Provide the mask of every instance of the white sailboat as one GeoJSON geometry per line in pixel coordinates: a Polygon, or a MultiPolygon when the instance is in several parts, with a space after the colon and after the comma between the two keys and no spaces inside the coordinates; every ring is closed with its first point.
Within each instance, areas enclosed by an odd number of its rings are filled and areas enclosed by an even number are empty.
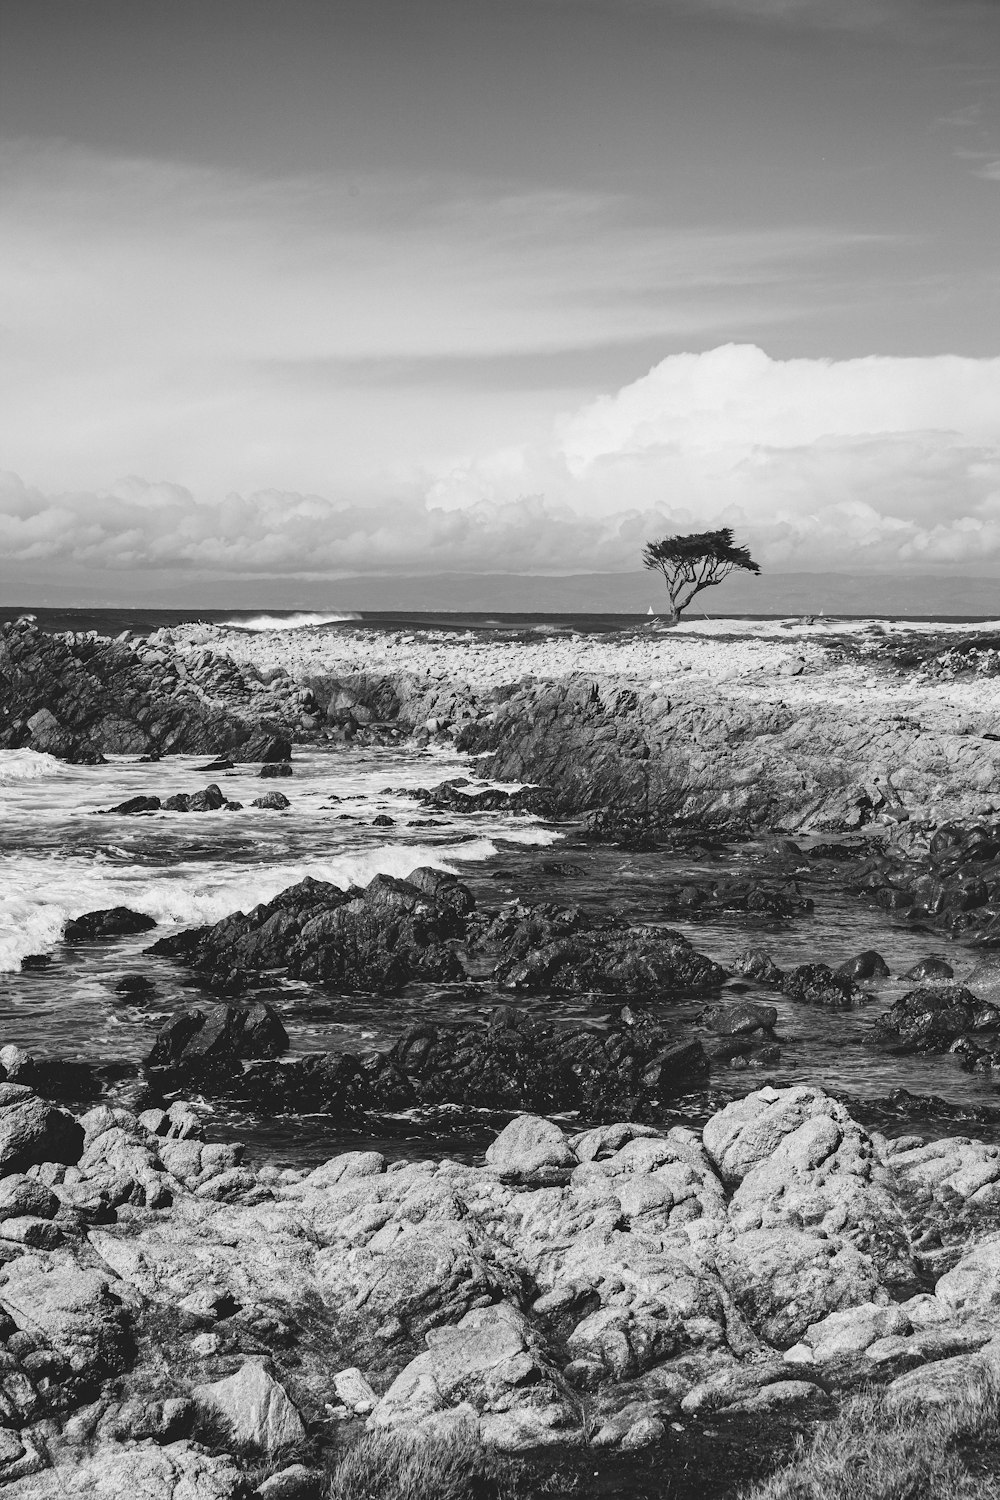
{"type": "Polygon", "coordinates": [[[647,616],[653,616],[655,612],[652,605],[649,605],[647,612],[647,616]]]}

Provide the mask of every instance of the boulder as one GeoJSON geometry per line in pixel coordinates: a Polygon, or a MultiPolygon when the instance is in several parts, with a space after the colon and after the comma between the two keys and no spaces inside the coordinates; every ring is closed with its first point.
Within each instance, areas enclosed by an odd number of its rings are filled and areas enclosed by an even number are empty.
{"type": "Polygon", "coordinates": [[[761,1005],[754,1002],[742,1000],[732,1004],[720,1004],[707,1007],[699,1017],[701,1023],[714,1032],[724,1036],[738,1036],[747,1035],[759,1030],[770,1030],[777,1024],[778,1014],[775,1007],[761,1005]]]}
{"type": "Polygon", "coordinates": [[[949,1050],[957,1038],[972,1033],[992,1033],[995,1046],[1000,1040],[1000,1009],[981,999],[968,988],[951,983],[919,988],[909,992],[894,1003],[888,1011],[877,1020],[873,1029],[873,1038],[878,1041],[892,1043],[908,1051],[941,1052],[949,1050]]]}
{"type": "Polygon", "coordinates": [[[215,1500],[232,1500],[245,1491],[244,1478],[234,1459],[228,1454],[214,1456],[186,1440],[162,1445],[147,1441],[136,1444],[105,1441],[91,1454],[69,1449],[57,1457],[54,1467],[14,1483],[6,1492],[12,1500],[113,1500],[132,1497],[136,1500],[215,1500]]]}
{"type": "Polygon", "coordinates": [[[47,1162],[72,1164],[79,1160],[84,1147],[84,1133],[77,1121],[69,1114],[51,1106],[18,1085],[0,1085],[0,1176],[12,1173],[22,1173],[32,1166],[47,1162]]]}
{"type": "Polygon", "coordinates": [[[560,1128],[550,1121],[531,1115],[522,1115],[508,1125],[486,1151],[486,1163],[507,1180],[529,1182],[564,1178],[577,1164],[577,1159],[560,1128]]]}
{"type": "Polygon", "coordinates": [[[281,811],[287,810],[291,805],[289,800],[283,793],[273,790],[253,800],[251,806],[259,809],[281,811]]]}
{"type": "Polygon", "coordinates": [[[880,981],[890,978],[890,971],[885,961],[877,951],[867,950],[842,963],[836,971],[836,976],[854,981],[880,981]]]}
{"type": "Polygon", "coordinates": [[[248,1358],[237,1372],[216,1382],[196,1386],[191,1394],[198,1405],[221,1416],[231,1429],[237,1441],[269,1455],[300,1445],[306,1436],[301,1417],[281,1384],[272,1377],[261,1361],[248,1358]]]}
{"type": "Polygon", "coordinates": [[[716,1267],[729,1295],[751,1326],[776,1347],[789,1347],[802,1337],[806,1330],[832,1312],[874,1299],[879,1291],[886,1297],[875,1264],[847,1242],[785,1227],[744,1232],[731,1241],[719,1241],[715,1256],[716,1267]]]}
{"type": "Polygon", "coordinates": [[[147,915],[122,906],[87,913],[66,923],[63,933],[63,940],[68,943],[99,941],[108,938],[142,933],[156,927],[156,921],[147,915]]]}
{"type": "Polygon", "coordinates": [[[215,1071],[230,1072],[241,1060],[279,1056],[288,1047],[288,1035],[278,1015],[269,1004],[256,1003],[248,1005],[218,1004],[207,1011],[195,1007],[178,1013],[160,1030],[146,1060],[149,1067],[179,1068],[194,1076],[215,1071]]]}

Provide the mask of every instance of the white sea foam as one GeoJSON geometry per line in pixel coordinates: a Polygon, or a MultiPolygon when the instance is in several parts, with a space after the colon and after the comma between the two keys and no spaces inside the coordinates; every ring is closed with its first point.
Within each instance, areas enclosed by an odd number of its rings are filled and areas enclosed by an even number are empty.
{"type": "Polygon", "coordinates": [[[237,910],[247,911],[309,875],[344,888],[364,885],[378,873],[404,877],[420,866],[430,865],[454,874],[458,864],[486,860],[496,853],[496,845],[487,837],[449,845],[388,843],[323,858],[260,865],[184,862],[153,873],[146,865],[119,866],[75,858],[12,855],[0,861],[0,971],[15,972],[26,955],[48,951],[58,943],[67,920],[93,910],[123,905],[152,917],[163,926],[212,923],[237,910]]]}
{"type": "Polygon", "coordinates": [[[300,612],[295,614],[279,616],[266,614],[248,617],[235,617],[219,622],[223,626],[255,631],[290,630],[358,620],[362,618],[359,614],[351,612],[319,613],[300,612]]]}
{"type": "Polygon", "coordinates": [[[61,763],[50,755],[28,749],[0,751],[0,786],[39,780],[44,778],[58,775],[62,769],[61,763]]]}

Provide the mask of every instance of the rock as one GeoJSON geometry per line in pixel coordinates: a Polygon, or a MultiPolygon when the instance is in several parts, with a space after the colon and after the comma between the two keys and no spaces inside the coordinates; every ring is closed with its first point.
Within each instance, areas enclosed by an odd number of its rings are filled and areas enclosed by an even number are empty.
{"type": "Polygon", "coordinates": [[[912,1322],[906,1312],[897,1304],[885,1305],[869,1302],[830,1314],[804,1331],[803,1341],[811,1350],[815,1361],[822,1363],[844,1355],[862,1352],[881,1339],[891,1336],[906,1335],[912,1331],[912,1322]]]}
{"type": "MultiPolygon", "coordinates": [[[[431,900],[417,884],[377,875],[364,890],[343,891],[338,887],[309,877],[248,914],[236,913],[209,928],[181,934],[154,945],[153,952],[173,956],[220,977],[266,971],[278,971],[335,985],[343,991],[366,990],[393,992],[414,979],[448,981],[464,977],[463,966],[447,941],[463,927],[452,903],[438,895],[431,900]]],[[[441,892],[460,883],[436,873],[441,892]]]]}
{"type": "Polygon", "coordinates": [[[977,997],[970,989],[952,983],[918,988],[901,997],[875,1023],[873,1034],[874,1040],[896,1044],[908,1051],[942,1052],[950,1049],[957,1038],[972,1033],[993,1033],[994,1043],[1000,1042],[1000,1009],[977,997]]]}
{"type": "Polygon", "coordinates": [[[537,1385],[547,1372],[539,1363],[530,1325],[524,1315],[506,1303],[470,1311],[455,1328],[439,1327],[427,1333],[428,1349],[406,1366],[377,1405],[368,1422],[369,1429],[412,1427],[456,1402],[459,1392],[474,1413],[511,1407],[511,1399],[522,1387],[537,1385]]]}
{"type": "Polygon", "coordinates": [[[203,1408],[215,1411],[231,1426],[236,1439],[270,1455],[299,1444],[305,1439],[305,1430],[300,1415],[282,1387],[258,1360],[246,1360],[237,1373],[213,1383],[196,1386],[192,1392],[195,1402],[203,1408]]]}
{"type": "Polygon", "coordinates": [[[172,649],[149,653],[144,642],[129,638],[112,640],[91,634],[49,634],[16,622],[0,627],[0,742],[7,748],[29,747],[78,763],[98,763],[105,753],[159,754],[231,750],[234,758],[243,758],[245,745],[258,738],[257,754],[281,732],[281,725],[260,719],[255,697],[242,675],[230,662],[224,674],[207,681],[207,690],[174,686],[190,677],[186,665],[172,649]]]}
{"type": "Polygon", "coordinates": [[[25,1215],[45,1219],[52,1219],[59,1210],[59,1200],[49,1187],[36,1179],[16,1173],[0,1178],[0,1221],[25,1215]]]}
{"type": "Polygon", "coordinates": [[[756,1230],[741,1234],[731,1242],[720,1242],[716,1252],[716,1266],[726,1289],[748,1322],[772,1344],[784,1348],[796,1342],[808,1328],[830,1313],[870,1299],[880,1288],[880,1278],[872,1261],[844,1241],[785,1228],[756,1230]]]}
{"type": "Polygon", "coordinates": [[[68,943],[88,942],[144,932],[156,927],[157,923],[153,918],[125,907],[121,906],[87,913],[78,918],[67,922],[63,932],[63,940],[68,943]]]}
{"type": "Polygon", "coordinates": [[[557,1180],[577,1165],[577,1160],[561,1129],[550,1121],[531,1115],[522,1115],[508,1125],[486,1151],[486,1162],[505,1179],[523,1182],[557,1180]]]}
{"type": "Polygon", "coordinates": [[[888,979],[890,975],[890,970],[881,955],[873,950],[866,950],[841,965],[836,971],[836,977],[855,981],[876,981],[888,979]]]}
{"type": "Polygon", "coordinates": [[[852,979],[840,973],[835,974],[826,964],[812,963],[799,966],[781,980],[780,989],[791,999],[802,1003],[818,1005],[832,1009],[848,1009],[860,999],[861,995],[852,979]]]}
{"type": "Polygon", "coordinates": [[[266,762],[262,765],[258,774],[262,779],[289,777],[293,775],[293,768],[287,760],[282,761],[266,762]]]}
{"type": "Polygon", "coordinates": [[[358,1415],[369,1415],[374,1409],[380,1400],[360,1370],[354,1366],[333,1375],[333,1386],[339,1401],[351,1411],[358,1415]]]}
{"type": "Polygon", "coordinates": [[[252,801],[251,806],[265,810],[275,810],[280,811],[287,810],[291,805],[289,799],[281,792],[274,790],[252,801]]]}
{"type": "Polygon", "coordinates": [[[103,1443],[90,1455],[71,1450],[52,1467],[16,1484],[9,1490],[10,1500],[110,1500],[122,1500],[126,1497],[146,1500],[232,1500],[244,1490],[243,1474],[229,1454],[214,1456],[187,1441],[173,1442],[164,1446],[148,1441],[137,1444],[103,1443]]]}
{"type": "Polygon", "coordinates": [[[324,1472],[309,1468],[301,1464],[292,1464],[261,1482],[253,1493],[257,1500],[321,1500],[326,1490],[326,1476],[324,1472]]]}
{"type": "Polygon", "coordinates": [[[785,977],[784,973],[774,962],[770,954],[760,948],[750,948],[743,951],[733,959],[733,973],[747,976],[759,982],[776,988],[780,987],[785,977]]]}
{"type": "Polygon", "coordinates": [[[918,982],[926,980],[948,980],[954,978],[954,972],[950,964],[939,958],[931,956],[920,960],[909,969],[904,977],[908,980],[918,982]]]}
{"type": "Polygon", "coordinates": [[[1000,1304],[1000,1235],[993,1235],[980,1242],[939,1280],[935,1288],[935,1297],[949,1308],[962,1312],[994,1308],[1000,1304]]]}
{"type": "Polygon", "coordinates": [[[52,1348],[67,1363],[68,1375],[61,1381],[66,1390],[93,1391],[98,1383],[125,1370],[131,1348],[131,1331],[128,1316],[110,1277],[96,1270],[81,1267],[70,1260],[41,1265],[30,1255],[7,1265],[0,1281],[0,1296],[5,1310],[20,1329],[52,1348]]]}
{"type": "Polygon", "coordinates": [[[109,808],[99,809],[99,815],[124,815],[129,816],[155,812],[161,810],[161,799],[154,795],[138,795],[109,808]]]}
{"type": "Polygon", "coordinates": [[[703,1025],[720,1035],[737,1036],[749,1034],[757,1030],[770,1030],[777,1024],[778,1014],[775,1007],[762,1005],[749,1001],[739,1001],[730,1005],[715,1005],[706,1008],[699,1018],[703,1025]]]}
{"type": "Polygon", "coordinates": [[[928,1411],[963,1402],[977,1387],[981,1389],[987,1380],[996,1378],[999,1352],[988,1346],[982,1351],[939,1360],[898,1376],[888,1387],[884,1399],[888,1409],[898,1411],[928,1411]]]}
{"type": "Polygon", "coordinates": [[[219,1004],[206,1011],[196,1008],[178,1013],[161,1029],[146,1059],[148,1066],[181,1069],[192,1077],[215,1071],[229,1072],[241,1060],[279,1056],[288,1047],[288,1035],[277,1014],[270,1005],[257,1003],[249,1005],[219,1004]]]}
{"type": "Polygon", "coordinates": [[[30,1093],[7,1102],[8,1096],[0,1090],[0,1175],[25,1172],[31,1166],[47,1162],[73,1164],[79,1160],[84,1146],[84,1132],[72,1116],[47,1104],[30,1093]]]}

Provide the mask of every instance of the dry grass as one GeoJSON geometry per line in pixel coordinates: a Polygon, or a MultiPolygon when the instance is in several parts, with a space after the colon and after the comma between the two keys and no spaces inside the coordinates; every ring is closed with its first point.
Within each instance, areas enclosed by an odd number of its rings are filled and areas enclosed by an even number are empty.
{"type": "Polygon", "coordinates": [[[1000,1500],[1000,1381],[987,1373],[960,1399],[937,1411],[889,1410],[881,1396],[859,1396],[846,1403],[835,1418],[819,1426],[809,1437],[800,1437],[790,1462],[765,1481],[743,1490],[739,1500],[1000,1500]]]}
{"type": "Polygon", "coordinates": [[[511,1500],[515,1493],[512,1465],[484,1450],[473,1434],[460,1432],[441,1438],[420,1438],[374,1433],[366,1435],[341,1458],[334,1470],[328,1492],[329,1500],[511,1500]]]}

